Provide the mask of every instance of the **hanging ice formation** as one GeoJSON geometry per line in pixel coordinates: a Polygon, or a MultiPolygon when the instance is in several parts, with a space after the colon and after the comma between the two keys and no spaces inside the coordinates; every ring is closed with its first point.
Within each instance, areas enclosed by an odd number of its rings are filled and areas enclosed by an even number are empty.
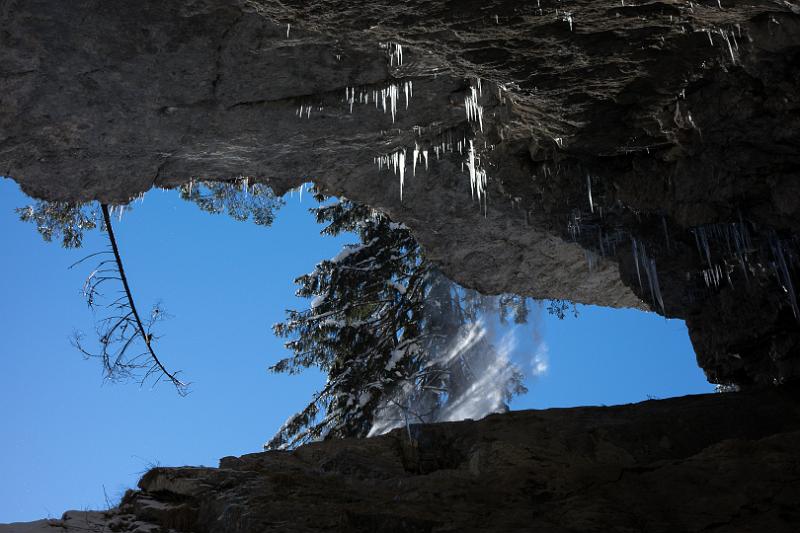
{"type": "Polygon", "coordinates": [[[463,150],[467,143],[466,137],[462,137],[461,140],[456,140],[453,136],[451,131],[448,131],[442,141],[433,146],[434,153],[437,160],[441,159],[441,156],[447,153],[454,153],[457,151],[461,154],[463,154],[463,150]]]}
{"type": "Polygon", "coordinates": [[[408,80],[401,83],[391,83],[379,90],[375,89],[369,91],[360,89],[358,90],[354,87],[346,87],[345,102],[349,107],[351,114],[355,103],[364,104],[369,104],[371,98],[376,108],[382,108],[384,113],[390,112],[392,116],[392,122],[394,123],[396,119],[398,101],[402,92],[405,98],[405,108],[408,109],[413,93],[413,81],[408,80]]]}
{"type": "Polygon", "coordinates": [[[789,304],[796,319],[800,322],[800,306],[791,273],[791,268],[800,263],[800,259],[792,246],[788,246],[773,232],[768,233],[765,239],[754,241],[745,222],[710,224],[696,227],[691,230],[694,234],[698,252],[708,266],[700,271],[707,287],[719,287],[724,276],[732,287],[731,274],[734,270],[728,262],[728,258],[736,258],[746,281],[749,281],[749,276],[758,273],[760,265],[769,264],[782,290],[786,295],[789,304]],[[712,243],[718,257],[716,263],[712,255],[712,243]]]}
{"type": "MultiPolygon", "coordinates": [[[[438,161],[444,153],[453,153],[457,150],[462,154],[466,150],[466,160],[462,162],[462,172],[466,168],[469,174],[470,182],[470,188],[473,199],[477,199],[486,213],[487,201],[487,174],[481,165],[480,156],[477,152],[473,140],[462,139],[457,141],[453,139],[452,133],[448,132],[446,138],[440,143],[432,147],[438,161]]],[[[372,160],[380,170],[391,169],[400,179],[400,196],[402,202],[404,186],[407,148],[401,148],[389,154],[376,157],[372,160]]],[[[412,176],[416,176],[416,168],[418,164],[424,164],[425,170],[429,170],[429,149],[420,147],[416,141],[411,151],[412,176]]]]}
{"type": "Polygon", "coordinates": [[[307,105],[301,104],[298,109],[296,113],[298,117],[302,118],[305,113],[306,118],[310,118],[311,109],[312,107],[311,105],[307,105]]]}
{"type": "Polygon", "coordinates": [[[588,199],[591,213],[594,213],[594,208],[592,194],[592,187],[591,176],[587,174],[586,179],[587,179],[588,199]]]}
{"type": "Polygon", "coordinates": [[[406,162],[406,149],[403,148],[392,153],[374,158],[374,163],[378,165],[380,171],[385,167],[388,169],[391,168],[395,175],[399,175],[400,181],[400,198],[402,203],[406,162]]]}
{"type": "Polygon", "coordinates": [[[402,66],[403,62],[403,47],[401,44],[394,42],[387,42],[379,44],[380,48],[387,50],[389,57],[389,66],[391,67],[395,66],[398,67],[402,66]]]}
{"type": "MultiPolygon", "coordinates": [[[[747,256],[754,248],[747,227],[744,222],[712,224],[697,227],[692,229],[695,239],[698,252],[709,267],[702,272],[708,288],[713,283],[718,286],[714,281],[715,274],[711,271],[716,271],[718,266],[712,261],[710,242],[712,240],[725,244],[728,253],[737,259],[746,280],[749,272],[747,256]]],[[[726,275],[730,281],[729,273],[726,268],[726,275]]]]}
{"type": "Polygon", "coordinates": [[[299,202],[302,203],[304,189],[306,185],[305,183],[289,190],[289,194],[293,197],[295,193],[299,193],[299,202]]]}
{"type": "Polygon", "coordinates": [[[477,83],[478,87],[474,86],[471,86],[469,91],[465,97],[465,109],[468,122],[478,122],[480,130],[483,133],[483,107],[478,102],[480,83],[479,79],[477,83]]]}
{"type": "Polygon", "coordinates": [[[487,177],[486,173],[480,166],[480,158],[476,156],[473,140],[469,140],[469,145],[467,165],[469,171],[471,191],[474,199],[477,197],[479,204],[483,201],[485,210],[486,206],[486,189],[487,177]]]}
{"type": "Polygon", "coordinates": [[[109,205],[109,215],[112,219],[116,213],[118,221],[122,220],[123,216],[128,208],[128,206],[123,204],[119,205],[109,205]]]}
{"type": "MultiPolygon", "coordinates": [[[[726,29],[716,27],[706,28],[699,31],[704,31],[707,35],[712,48],[715,44],[712,36],[716,34],[720,36],[725,44],[731,60],[734,65],[738,63],[739,47],[736,32],[732,29],[726,29]]],[[[742,37],[741,32],[741,26],[736,25],[740,39],[742,37]]]]}
{"type": "Polygon", "coordinates": [[[800,322],[800,311],[795,290],[789,269],[789,261],[787,261],[786,251],[781,240],[774,235],[770,236],[770,246],[774,259],[773,268],[784,291],[788,296],[793,313],[796,319],[800,322]]]}
{"type": "Polygon", "coordinates": [[[643,290],[641,271],[642,268],[647,276],[650,293],[654,305],[658,304],[661,310],[662,314],[665,314],[665,309],[659,283],[655,260],[656,259],[648,257],[644,244],[640,243],[634,238],[632,238],[632,248],[640,289],[643,290]]]}
{"type": "Polygon", "coordinates": [[[561,13],[561,20],[565,22],[568,22],[570,30],[571,32],[573,29],[573,17],[571,12],[565,11],[561,13]]]}

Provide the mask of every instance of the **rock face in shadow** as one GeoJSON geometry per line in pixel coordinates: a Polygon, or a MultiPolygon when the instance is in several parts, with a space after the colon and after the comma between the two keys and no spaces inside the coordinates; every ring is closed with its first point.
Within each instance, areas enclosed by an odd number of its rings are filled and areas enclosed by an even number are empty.
{"type": "MultiPolygon", "coordinates": [[[[119,507],[94,520],[94,531],[183,531],[199,533],[305,532],[320,531],[365,532],[465,532],[469,531],[626,532],[795,532],[800,524],[800,391],[780,388],[762,392],[699,395],[620,406],[525,411],[494,415],[482,420],[415,426],[372,439],[331,441],[304,446],[292,452],[268,452],[221,459],[219,468],[156,468],[143,475],[138,490],[126,493],[119,507]]],[[[60,523],[78,528],[84,515],[72,512],[60,523]]],[[[6,526],[0,526],[0,533],[27,531],[6,526]]]]}
{"type": "Polygon", "coordinates": [[[613,0],[447,2],[204,0],[169,2],[2,0],[0,8],[0,174],[13,177],[30,195],[52,200],[122,202],[155,186],[172,187],[193,179],[230,179],[242,176],[269,183],[279,192],[312,180],[324,191],[370,204],[409,226],[430,257],[456,282],[489,293],[509,292],[609,306],[645,307],[687,321],[700,364],[712,381],[745,385],[781,382],[800,378],[800,333],[796,278],[800,261],[797,232],[800,222],[800,10],[791,3],[770,0],[624,3],[613,0]],[[403,172],[378,168],[375,159],[404,155],[403,172]],[[474,198],[484,172],[487,188],[474,198]]]}

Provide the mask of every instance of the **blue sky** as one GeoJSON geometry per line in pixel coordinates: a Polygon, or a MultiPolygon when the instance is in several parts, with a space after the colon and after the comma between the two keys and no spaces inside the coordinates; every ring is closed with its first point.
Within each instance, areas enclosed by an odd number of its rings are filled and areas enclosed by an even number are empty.
{"type": "MultiPolygon", "coordinates": [[[[273,227],[266,228],[204,213],[171,191],[152,191],[115,225],[127,271],[141,309],[160,300],[172,318],[161,325],[160,353],[169,367],[183,370],[193,392],[180,398],[169,385],[139,387],[136,383],[104,384],[98,363],[84,360],[68,343],[73,328],[92,332],[92,317],[79,292],[89,268],[68,270],[68,265],[106,245],[99,231],[88,233],[82,250],[65,250],[56,243],[44,243],[32,225],[18,222],[13,209],[31,203],[11,180],[0,179],[0,247],[5,258],[0,268],[0,523],[59,516],[64,510],[103,507],[105,491],[113,501],[151,465],[216,465],[220,457],[257,451],[287,417],[303,406],[325,378],[312,370],[300,376],[270,375],[265,368],[286,354],[270,326],[283,319],[285,308],[303,308],[304,302],[294,296],[293,278],[312,269],[317,261],[335,255],[349,238],[320,237],[319,227],[308,212],[311,196],[288,198],[273,227]]],[[[511,403],[517,409],[627,403],[713,390],[697,367],[684,323],[637,311],[579,306],[580,317],[560,321],[544,312],[532,313],[542,343],[534,347],[528,327],[521,330],[520,353],[547,355],[547,373],[529,380],[529,393],[511,403]]]]}

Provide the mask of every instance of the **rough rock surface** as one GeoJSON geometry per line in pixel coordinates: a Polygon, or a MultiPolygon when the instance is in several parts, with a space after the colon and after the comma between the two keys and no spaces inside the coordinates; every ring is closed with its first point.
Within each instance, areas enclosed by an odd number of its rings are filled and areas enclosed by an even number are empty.
{"type": "MultiPolygon", "coordinates": [[[[120,505],[100,519],[93,513],[95,531],[228,533],[337,531],[350,532],[465,532],[469,531],[616,532],[699,532],[730,533],[797,532],[800,518],[800,391],[779,388],[761,392],[700,395],[619,406],[523,411],[491,416],[483,420],[415,426],[372,439],[331,441],[304,446],[292,452],[268,452],[221,459],[219,468],[154,468],[140,479],[139,490],[127,492],[120,505]]],[[[0,533],[54,533],[63,529],[39,522],[41,529],[20,525],[0,526],[0,533]]],[[[51,525],[79,532],[87,517],[73,512],[51,525]]]]}
{"type": "Polygon", "coordinates": [[[280,192],[311,179],[325,191],[368,203],[409,226],[428,253],[457,282],[487,292],[511,292],[611,306],[648,306],[665,315],[687,319],[700,364],[713,381],[764,384],[800,378],[800,329],[796,315],[800,192],[800,7],[783,0],[621,2],[617,0],[345,1],[196,0],[177,2],[108,0],[0,0],[0,174],[13,177],[29,194],[46,199],[123,201],[154,186],[174,186],[192,179],[231,179],[242,175],[270,183],[280,192]],[[465,144],[471,140],[488,176],[488,201],[481,208],[471,195],[465,144]],[[398,175],[376,168],[373,158],[406,149],[405,185],[401,201],[398,175]],[[372,96],[394,84],[400,89],[395,121],[372,96]],[[480,80],[481,121],[467,119],[465,100],[480,80]],[[414,145],[428,151],[430,164],[412,166],[414,145]],[[450,151],[437,161],[434,148],[449,143],[450,151]],[[413,97],[406,108],[406,81],[413,81],[413,97]],[[402,43],[403,64],[393,54],[402,43]],[[351,113],[350,90],[358,92],[351,113]]]}

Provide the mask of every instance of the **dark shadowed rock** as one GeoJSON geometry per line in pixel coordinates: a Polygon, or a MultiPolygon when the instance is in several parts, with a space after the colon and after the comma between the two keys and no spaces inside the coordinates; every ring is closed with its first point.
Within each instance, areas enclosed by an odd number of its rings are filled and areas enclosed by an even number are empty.
{"type": "MultiPolygon", "coordinates": [[[[764,392],[699,395],[620,406],[523,411],[489,416],[485,420],[415,426],[372,439],[330,441],[304,446],[292,452],[268,452],[221,459],[219,468],[155,468],[143,476],[136,491],[128,491],[119,507],[105,514],[100,531],[183,531],[201,533],[307,532],[318,531],[367,532],[465,532],[469,531],[624,532],[796,532],[800,521],[800,397],[797,390],[779,388],[764,392]]],[[[12,529],[0,525],[0,533],[58,531],[53,529],[12,529]]],[[[74,525],[81,513],[70,513],[74,525]]]]}
{"type": "Polygon", "coordinates": [[[488,293],[512,292],[610,306],[646,306],[667,316],[686,318],[701,365],[712,381],[762,385],[800,377],[797,290],[800,189],[800,11],[793,3],[770,0],[684,2],[675,0],[629,5],[614,0],[446,2],[204,0],[173,2],[3,0],[0,9],[0,173],[13,177],[30,194],[45,199],[122,202],[155,186],[171,187],[195,179],[222,179],[243,176],[270,183],[279,193],[310,179],[327,192],[370,204],[409,226],[428,253],[453,280],[488,293]],[[485,207],[471,197],[467,151],[470,140],[488,177],[485,207]],[[398,175],[376,168],[374,158],[406,150],[405,185],[401,202],[398,175]],[[394,85],[399,91],[395,121],[373,97],[394,85]],[[476,89],[483,120],[467,120],[466,99],[476,89]],[[429,166],[411,164],[415,146],[428,151],[429,166]],[[413,97],[406,108],[405,82],[413,82],[413,97]],[[438,160],[434,151],[444,143],[451,150],[438,160]],[[402,44],[403,64],[393,54],[402,44]]]}

